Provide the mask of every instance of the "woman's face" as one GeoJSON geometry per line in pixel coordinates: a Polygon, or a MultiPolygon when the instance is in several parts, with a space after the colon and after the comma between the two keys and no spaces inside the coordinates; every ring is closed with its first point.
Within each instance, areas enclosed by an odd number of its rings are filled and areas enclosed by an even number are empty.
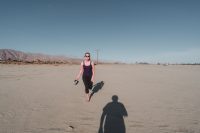
{"type": "Polygon", "coordinates": [[[89,54],[85,54],[85,58],[86,60],[90,60],[90,55],[89,54]]]}

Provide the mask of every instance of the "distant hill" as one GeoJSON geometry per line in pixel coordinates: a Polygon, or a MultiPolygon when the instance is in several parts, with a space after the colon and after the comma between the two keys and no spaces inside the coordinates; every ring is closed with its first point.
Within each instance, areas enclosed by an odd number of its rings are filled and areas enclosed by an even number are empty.
{"type": "Polygon", "coordinates": [[[79,63],[83,60],[78,58],[73,58],[62,56],[56,56],[41,54],[31,53],[27,53],[20,51],[18,51],[10,49],[0,49],[0,62],[3,63],[25,63],[42,64],[81,64],[79,63]]]}

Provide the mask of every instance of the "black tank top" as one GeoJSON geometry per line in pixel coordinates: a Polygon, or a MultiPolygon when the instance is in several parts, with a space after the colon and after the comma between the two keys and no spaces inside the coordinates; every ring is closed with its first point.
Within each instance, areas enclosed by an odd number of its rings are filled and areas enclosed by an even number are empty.
{"type": "Polygon", "coordinates": [[[83,70],[84,68],[83,76],[92,76],[92,67],[91,62],[90,60],[90,65],[88,66],[86,66],[84,60],[83,62],[83,70]]]}

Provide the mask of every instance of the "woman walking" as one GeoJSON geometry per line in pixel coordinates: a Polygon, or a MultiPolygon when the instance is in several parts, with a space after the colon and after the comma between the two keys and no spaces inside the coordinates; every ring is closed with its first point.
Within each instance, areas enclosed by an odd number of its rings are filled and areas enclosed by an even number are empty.
{"type": "Polygon", "coordinates": [[[82,78],[85,88],[86,99],[89,103],[90,99],[90,95],[89,90],[93,88],[92,87],[94,82],[94,77],[95,69],[94,64],[91,60],[90,53],[88,52],[86,52],[84,56],[84,60],[81,63],[80,71],[79,71],[78,75],[77,75],[75,80],[79,80],[79,79],[81,76],[82,74],[82,78]]]}

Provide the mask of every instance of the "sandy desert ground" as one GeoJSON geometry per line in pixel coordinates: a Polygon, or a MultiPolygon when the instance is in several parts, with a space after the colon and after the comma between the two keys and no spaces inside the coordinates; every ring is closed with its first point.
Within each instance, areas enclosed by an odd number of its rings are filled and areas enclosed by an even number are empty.
{"type": "MultiPolygon", "coordinates": [[[[104,80],[104,85],[97,87],[90,102],[85,101],[84,92],[84,88],[82,80],[76,87],[72,82],[79,70],[79,65],[61,65],[57,66],[49,65],[6,65],[0,64],[0,133],[89,133],[99,133],[97,132],[106,133],[102,128],[117,126],[121,128],[124,127],[127,133],[200,133],[200,66],[187,66],[137,65],[100,65],[96,66],[96,73],[95,82],[99,83],[104,80]],[[118,101],[111,101],[114,95],[118,97],[118,101]],[[108,120],[112,114],[116,118],[108,120]],[[104,123],[100,131],[100,122],[104,123]],[[107,124],[104,120],[108,119],[107,124]]],[[[120,129],[110,129],[114,132],[120,132],[120,129]]]]}

